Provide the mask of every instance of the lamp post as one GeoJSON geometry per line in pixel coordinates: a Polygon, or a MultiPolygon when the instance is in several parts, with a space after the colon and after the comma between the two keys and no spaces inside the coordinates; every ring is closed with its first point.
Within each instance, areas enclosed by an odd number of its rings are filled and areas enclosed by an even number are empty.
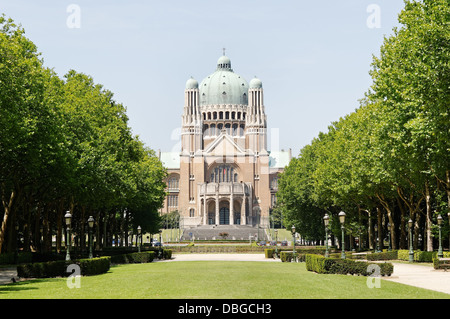
{"type": "Polygon", "coordinates": [[[388,243],[389,241],[388,251],[391,251],[392,250],[391,239],[391,224],[389,223],[387,224],[388,230],[388,243]]]}
{"type": "Polygon", "coordinates": [[[67,241],[66,239],[67,244],[66,257],[66,261],[70,261],[71,259],[70,255],[71,237],[71,222],[72,216],[69,211],[67,211],[64,217],[67,228],[67,241]]]}
{"type": "Polygon", "coordinates": [[[140,254],[141,250],[141,230],[142,232],[141,226],[138,226],[137,231],[138,236],[137,237],[137,241],[138,251],[140,254]]]}
{"type": "Polygon", "coordinates": [[[90,216],[88,220],[89,234],[89,258],[92,259],[93,257],[93,247],[92,232],[94,225],[94,221],[95,223],[93,216],[90,216]]]}
{"type": "Polygon", "coordinates": [[[375,223],[374,227],[376,238],[376,243],[375,252],[377,253],[381,252],[380,249],[379,243],[380,243],[379,239],[379,235],[377,223],[376,225],[375,223]]]}
{"type": "Polygon", "coordinates": [[[345,219],[346,215],[345,212],[341,211],[339,214],[339,219],[341,224],[342,238],[342,248],[341,257],[342,259],[346,259],[345,251],[345,247],[344,230],[345,219]]]}
{"type": "Polygon", "coordinates": [[[412,229],[413,223],[412,219],[409,219],[408,223],[409,229],[410,244],[409,253],[409,262],[414,262],[414,257],[413,244],[412,229]]]}
{"type": "Polygon", "coordinates": [[[278,256],[278,251],[277,249],[278,245],[277,247],[278,235],[278,229],[275,229],[275,240],[276,238],[275,243],[275,255],[278,256]]]}
{"type": "MultiPolygon", "coordinates": [[[[448,212],[448,217],[449,225],[450,227],[450,212],[448,212]]],[[[449,252],[450,250],[450,232],[449,234],[449,252]]]]}
{"type": "Polygon", "coordinates": [[[438,258],[443,258],[443,252],[442,243],[441,230],[443,222],[443,219],[441,215],[438,215],[437,220],[439,228],[439,245],[438,254],[438,258]]]}
{"type": "Polygon", "coordinates": [[[292,228],[293,242],[293,260],[295,263],[296,259],[295,253],[296,255],[295,246],[295,227],[293,224],[292,228]]]}
{"type": "Polygon", "coordinates": [[[159,233],[159,240],[160,238],[159,245],[159,249],[158,256],[159,254],[159,259],[162,259],[162,230],[160,230],[159,233]]]}
{"type": "Polygon", "coordinates": [[[326,248],[325,257],[329,257],[328,242],[328,233],[329,219],[329,215],[327,214],[323,217],[325,228],[325,244],[326,248]]]}

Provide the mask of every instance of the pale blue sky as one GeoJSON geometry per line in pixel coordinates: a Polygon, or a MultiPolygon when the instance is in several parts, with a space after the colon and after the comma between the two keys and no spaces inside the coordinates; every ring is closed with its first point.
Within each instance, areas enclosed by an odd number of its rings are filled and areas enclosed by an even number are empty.
{"type": "Polygon", "coordinates": [[[398,25],[397,18],[404,4],[402,0],[327,0],[305,1],[244,0],[216,1],[212,0],[172,1],[142,1],[134,0],[120,1],[78,0],[64,1],[0,0],[0,11],[24,27],[27,35],[37,46],[47,66],[53,68],[61,77],[71,69],[91,75],[95,81],[113,92],[116,100],[126,106],[132,129],[152,149],[164,151],[178,150],[177,134],[181,124],[185,83],[191,75],[199,81],[214,71],[224,46],[235,71],[249,81],[255,75],[263,81],[269,132],[269,147],[274,150],[292,148],[294,156],[321,131],[326,131],[330,123],[355,110],[371,83],[369,72],[373,54],[378,55],[384,36],[392,34],[392,28],[398,25]],[[80,7],[80,28],[69,28],[67,6],[74,3],[80,7]],[[366,10],[373,3],[380,9],[380,28],[369,28],[366,21],[373,13],[366,10]]]}

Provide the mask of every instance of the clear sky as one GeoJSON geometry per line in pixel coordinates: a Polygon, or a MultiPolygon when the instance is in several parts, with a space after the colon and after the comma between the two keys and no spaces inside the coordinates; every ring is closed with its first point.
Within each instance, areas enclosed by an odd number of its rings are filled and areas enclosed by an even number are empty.
{"type": "Polygon", "coordinates": [[[255,76],[262,79],[265,97],[265,107],[268,120],[269,148],[275,150],[291,148],[294,156],[321,131],[325,132],[330,123],[355,110],[371,83],[369,72],[373,54],[378,56],[384,36],[392,34],[392,28],[398,25],[398,16],[405,3],[401,0],[279,0],[231,0],[227,1],[203,0],[180,1],[96,0],[52,0],[0,0],[0,11],[24,27],[27,35],[37,46],[47,67],[53,68],[61,77],[71,69],[90,75],[95,81],[114,93],[115,100],[125,105],[133,132],[148,146],[155,150],[178,151],[185,83],[191,76],[200,81],[213,72],[224,47],[234,70],[248,81],[255,76]]]}

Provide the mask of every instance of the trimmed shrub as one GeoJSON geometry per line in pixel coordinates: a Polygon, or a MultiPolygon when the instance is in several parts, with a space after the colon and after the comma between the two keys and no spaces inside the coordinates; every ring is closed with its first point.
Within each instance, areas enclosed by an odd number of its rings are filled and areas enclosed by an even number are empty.
{"type": "MultiPolygon", "coordinates": [[[[444,263],[443,261],[440,261],[436,253],[433,257],[433,265],[434,269],[448,269],[449,267],[449,265],[444,263]]],[[[450,258],[450,252],[443,252],[443,258],[450,258]]]]}
{"type": "Polygon", "coordinates": [[[111,256],[111,262],[115,264],[139,263],[148,263],[153,261],[155,254],[153,251],[147,251],[143,252],[131,253],[126,254],[118,255],[111,256]]]}
{"type": "Polygon", "coordinates": [[[170,249],[164,249],[163,252],[163,259],[171,259],[172,257],[172,250],[170,249]]]}
{"type": "Polygon", "coordinates": [[[41,278],[64,277],[71,275],[67,271],[67,267],[72,264],[76,264],[80,267],[81,275],[93,275],[105,273],[110,269],[110,257],[99,257],[101,258],[85,259],[70,261],[54,261],[35,263],[30,263],[17,266],[17,273],[19,277],[26,278],[41,278]]]}
{"type": "MultiPolygon", "coordinates": [[[[315,255],[307,254],[305,258],[307,270],[323,274],[347,274],[368,276],[372,274],[368,272],[369,266],[374,263],[365,262],[352,260],[348,259],[328,258],[320,255],[315,255]]],[[[393,265],[390,263],[375,263],[380,269],[380,276],[390,276],[393,272],[393,265]]]]}
{"type": "Polygon", "coordinates": [[[275,252],[275,249],[266,249],[264,250],[265,254],[265,258],[274,258],[273,256],[275,252]]]}
{"type": "Polygon", "coordinates": [[[371,261],[380,260],[394,260],[398,259],[398,252],[397,250],[393,250],[391,251],[386,251],[384,252],[367,254],[366,256],[367,260],[373,260],[371,261]]]}
{"type": "MultiPolygon", "coordinates": [[[[292,251],[281,251],[280,254],[280,260],[283,262],[291,262],[294,256],[292,251]]],[[[305,255],[301,253],[296,252],[296,258],[298,262],[304,262],[305,260],[305,255]]]]}
{"type": "Polygon", "coordinates": [[[105,273],[110,270],[111,258],[109,257],[98,257],[100,258],[84,259],[77,260],[76,259],[75,264],[79,265],[81,270],[81,275],[86,276],[95,275],[105,273]]]}
{"type": "MultiPolygon", "coordinates": [[[[415,250],[414,253],[414,261],[417,262],[433,262],[434,258],[437,256],[437,252],[429,252],[417,250],[415,250]]],[[[400,260],[409,261],[409,250],[399,250],[398,253],[398,259],[400,260]]]]}

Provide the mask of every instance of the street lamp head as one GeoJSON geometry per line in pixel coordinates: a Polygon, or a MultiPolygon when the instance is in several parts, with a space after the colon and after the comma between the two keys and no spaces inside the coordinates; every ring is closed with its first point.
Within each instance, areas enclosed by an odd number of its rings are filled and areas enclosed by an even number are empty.
{"type": "Polygon", "coordinates": [[[91,227],[91,230],[94,226],[94,221],[95,223],[93,216],[90,216],[88,220],[88,225],[90,229],[91,227]]]}
{"type": "Polygon", "coordinates": [[[138,234],[141,234],[141,226],[138,226],[137,230],[138,234]]]}
{"type": "Polygon", "coordinates": [[[72,216],[69,211],[67,211],[64,217],[65,218],[65,222],[68,227],[71,223],[72,216]]]}
{"type": "Polygon", "coordinates": [[[339,213],[339,219],[341,224],[343,225],[345,222],[346,213],[342,211],[339,213]]]}
{"type": "Polygon", "coordinates": [[[326,227],[328,227],[329,223],[329,216],[330,215],[326,214],[325,215],[323,218],[325,226],[326,227]]]}
{"type": "Polygon", "coordinates": [[[438,215],[437,220],[438,225],[442,225],[443,223],[443,217],[440,215],[438,215]]]}
{"type": "Polygon", "coordinates": [[[293,224],[292,229],[292,233],[295,233],[295,226],[293,224]]]}
{"type": "Polygon", "coordinates": [[[409,219],[408,224],[411,229],[413,224],[413,223],[412,219],[409,219]]]}

